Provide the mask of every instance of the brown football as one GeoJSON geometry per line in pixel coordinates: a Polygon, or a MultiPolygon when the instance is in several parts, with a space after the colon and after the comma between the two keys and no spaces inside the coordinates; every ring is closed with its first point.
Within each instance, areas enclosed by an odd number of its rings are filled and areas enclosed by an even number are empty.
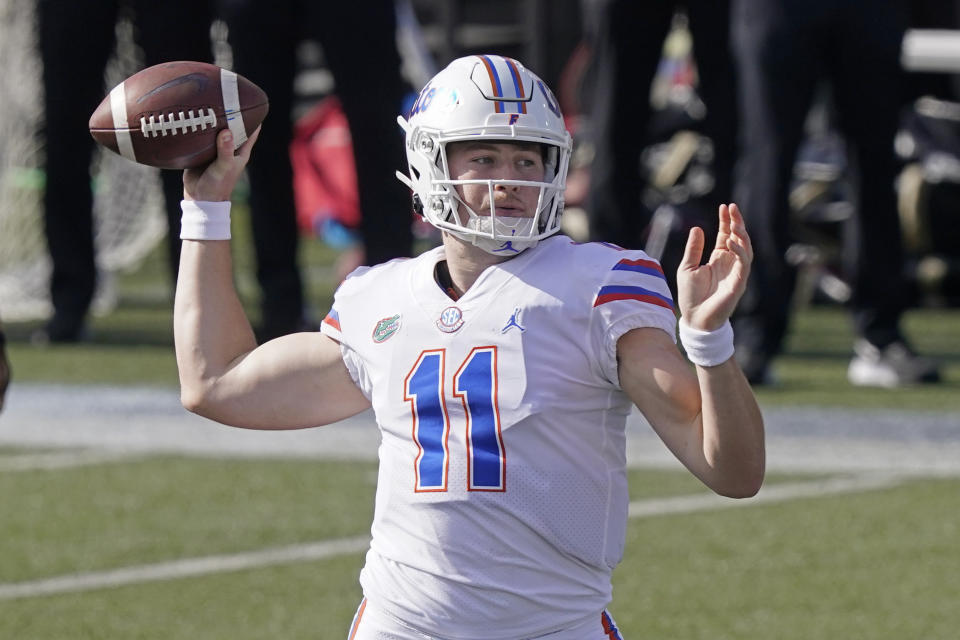
{"type": "Polygon", "coordinates": [[[240,146],[265,118],[268,110],[268,98],[263,90],[242,76],[214,65],[195,61],[178,61],[158,64],[138,72],[121,83],[108,94],[90,117],[89,127],[92,137],[101,145],[135,162],[161,168],[180,169],[203,166],[216,157],[215,138],[220,129],[230,128],[234,135],[234,147],[240,146]]]}

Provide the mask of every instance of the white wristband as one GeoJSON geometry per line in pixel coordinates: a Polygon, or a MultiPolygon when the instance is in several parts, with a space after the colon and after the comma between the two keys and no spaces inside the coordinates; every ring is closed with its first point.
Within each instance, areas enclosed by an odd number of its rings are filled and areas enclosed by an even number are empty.
{"type": "Polygon", "coordinates": [[[681,316],[679,323],[679,336],[688,358],[694,364],[706,367],[715,366],[727,361],[734,353],[733,330],[729,319],[718,329],[711,331],[698,330],[690,327],[681,316]]]}
{"type": "Polygon", "coordinates": [[[181,205],[182,214],[180,238],[184,240],[227,240],[231,239],[230,218],[231,203],[227,201],[200,201],[182,200],[181,205]]]}

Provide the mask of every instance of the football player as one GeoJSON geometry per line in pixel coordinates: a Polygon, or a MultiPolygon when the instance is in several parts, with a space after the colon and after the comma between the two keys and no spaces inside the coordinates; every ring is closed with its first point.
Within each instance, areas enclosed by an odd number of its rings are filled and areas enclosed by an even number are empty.
{"type": "Polygon", "coordinates": [[[744,288],[753,254],[737,205],[720,205],[716,249],[702,266],[703,230],[691,230],[679,275],[676,305],[659,264],[641,252],[598,243],[580,244],[559,233],[571,141],[554,95],[540,79],[513,59],[483,54],[456,60],[426,84],[403,126],[410,171],[400,177],[412,190],[415,210],[444,233],[442,245],[419,256],[355,270],[341,285],[320,332],[288,335],[258,346],[233,287],[229,242],[229,198],[256,136],[234,157],[227,132],[221,133],[219,158],[205,170],[186,171],[181,268],[175,306],[175,340],[184,406],[228,425],[258,429],[296,429],[333,423],[372,407],[382,438],[372,540],[360,578],[364,595],[348,637],[355,640],[416,638],[597,640],[621,637],[606,607],[611,599],[611,573],[623,554],[628,507],[624,423],[636,406],[677,458],[711,489],[724,496],[747,497],[759,491],[765,469],[764,428],[756,400],[734,359],[729,317],[744,288]],[[676,347],[677,310],[685,357],[676,347]]]}

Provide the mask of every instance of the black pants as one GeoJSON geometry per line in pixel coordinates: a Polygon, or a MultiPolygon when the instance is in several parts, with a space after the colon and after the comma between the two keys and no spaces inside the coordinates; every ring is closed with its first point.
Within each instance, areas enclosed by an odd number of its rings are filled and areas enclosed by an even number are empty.
{"type": "Polygon", "coordinates": [[[734,196],[744,212],[756,254],[751,277],[735,318],[738,349],[770,358],[781,350],[786,332],[796,276],[784,257],[791,240],[788,191],[804,122],[819,81],[827,80],[832,88],[839,124],[850,146],[849,160],[855,175],[855,215],[845,239],[844,266],[853,288],[852,307],[856,333],[882,347],[899,336],[898,322],[903,308],[902,247],[894,193],[895,163],[893,141],[898,126],[901,72],[899,54],[905,24],[901,4],[896,0],[733,0],[733,39],[738,67],[742,145],[734,196]]]}
{"type": "Polygon", "coordinates": [[[270,112],[248,167],[251,190],[250,200],[258,279],[263,295],[263,321],[266,332],[280,332],[301,322],[304,308],[301,278],[297,260],[298,235],[289,149],[293,128],[292,116],[297,47],[303,38],[315,38],[321,46],[349,125],[354,151],[362,215],[361,230],[368,265],[407,255],[412,252],[411,199],[393,172],[405,167],[402,132],[395,121],[402,105],[405,88],[400,72],[400,59],[396,44],[396,20],[392,0],[364,2],[362,8],[348,3],[301,0],[220,0],[221,11],[228,25],[236,71],[261,86],[271,99],[270,112]]]}
{"type": "MultiPolygon", "coordinates": [[[[698,93],[708,109],[702,130],[714,143],[715,186],[708,198],[717,204],[730,201],[736,136],[736,114],[733,64],[729,46],[729,0],[647,1],[628,0],[583,0],[587,36],[593,53],[589,84],[584,96],[589,112],[595,155],[591,168],[591,185],[587,206],[590,217],[592,239],[612,242],[628,248],[638,248],[652,213],[641,204],[642,185],[639,179],[640,155],[647,142],[645,134],[651,117],[650,88],[662,56],[664,41],[677,8],[684,7],[687,11],[699,78],[698,93]]],[[[708,228],[708,242],[712,243],[713,236],[708,228]]]]}
{"type": "MultiPolygon", "coordinates": [[[[122,7],[133,9],[137,42],[143,49],[147,66],[170,60],[208,60],[212,59],[209,34],[211,18],[204,1],[171,0],[160,5],[144,0],[125,2],[118,0],[38,0],[39,40],[42,57],[45,117],[46,185],[44,200],[45,231],[53,265],[51,296],[56,316],[68,324],[82,324],[95,290],[96,274],[90,169],[94,143],[87,129],[88,118],[110,88],[104,86],[104,70],[115,43],[115,26],[122,7]]],[[[182,174],[178,171],[163,171],[163,184],[169,228],[168,248],[171,277],[175,281],[179,258],[180,201],[182,197],[182,174]]]]}

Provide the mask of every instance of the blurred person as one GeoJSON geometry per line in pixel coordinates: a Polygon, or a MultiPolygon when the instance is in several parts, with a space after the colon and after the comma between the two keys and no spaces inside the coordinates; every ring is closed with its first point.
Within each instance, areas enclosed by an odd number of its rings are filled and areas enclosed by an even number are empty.
{"type": "Polygon", "coordinates": [[[904,256],[894,190],[896,170],[893,142],[899,124],[902,73],[899,54],[906,23],[905,6],[900,0],[852,0],[840,3],[829,0],[735,0],[733,4],[733,41],[738,68],[742,141],[735,191],[753,234],[756,257],[753,275],[733,320],[737,339],[737,357],[748,379],[755,384],[771,383],[770,363],[783,349],[796,281],[796,269],[786,261],[786,252],[792,241],[788,192],[807,114],[820,81],[829,82],[840,129],[847,141],[855,191],[855,213],[845,233],[844,266],[852,291],[851,307],[855,341],[847,378],[855,385],[891,386],[940,380],[936,363],[916,355],[899,327],[905,302],[904,256]]]}
{"type": "Polygon", "coordinates": [[[2,325],[0,325],[0,411],[3,410],[5,394],[11,378],[11,368],[6,353],[6,337],[3,331],[2,325]]]}
{"type": "Polygon", "coordinates": [[[261,86],[271,99],[271,116],[260,137],[258,152],[247,167],[250,185],[250,205],[257,278],[262,292],[259,338],[265,340],[309,327],[298,255],[299,240],[289,148],[293,135],[294,80],[297,69],[297,48],[304,39],[315,38],[322,48],[326,64],[334,77],[335,91],[348,121],[353,149],[361,214],[360,229],[365,255],[363,262],[370,265],[412,254],[412,221],[394,213],[404,206],[409,210],[409,198],[392,177],[403,158],[402,139],[393,127],[393,116],[399,111],[406,91],[396,39],[396,18],[393,0],[374,0],[364,3],[362,9],[348,3],[312,2],[308,0],[219,0],[220,11],[228,26],[230,43],[234,54],[234,70],[261,86]]]}
{"type": "MultiPolygon", "coordinates": [[[[371,543],[360,578],[364,594],[349,636],[354,640],[443,638],[606,640],[622,638],[606,607],[612,598],[611,575],[624,550],[628,505],[624,424],[636,405],[675,456],[714,492],[733,497],[751,496],[761,487],[765,465],[763,422],[757,403],[735,360],[728,318],[749,275],[751,243],[737,205],[719,207],[719,234],[708,263],[700,265],[705,238],[701,228],[691,230],[679,276],[680,337],[688,358],[676,346],[677,317],[663,271],[646,254],[601,243],[577,243],[558,233],[572,142],[554,95],[538,77],[513,59],[485,54],[457,59],[426,84],[407,119],[397,119],[406,132],[409,175],[404,175],[419,213],[442,233],[442,245],[419,256],[355,270],[340,286],[320,331],[290,334],[258,346],[232,283],[229,197],[256,140],[256,133],[235,157],[229,131],[220,132],[218,159],[206,169],[184,172],[183,254],[175,306],[175,341],[183,405],[202,416],[244,429],[296,429],[328,424],[372,408],[381,433],[379,477],[371,543]]],[[[406,205],[393,214],[407,220],[406,205]]]]}
{"type": "Polygon", "coordinates": [[[733,63],[729,40],[730,0],[694,0],[658,2],[636,2],[632,0],[582,0],[586,37],[593,54],[585,98],[594,155],[590,168],[590,186],[586,203],[592,240],[612,242],[624,247],[640,247],[653,215],[641,201],[644,185],[639,178],[642,152],[647,145],[652,115],[651,87],[663,56],[663,47],[677,11],[682,9],[687,15],[697,72],[697,93],[707,108],[701,130],[712,141],[714,185],[706,199],[711,202],[730,202],[737,127],[733,63]]]}
{"type": "MultiPolygon", "coordinates": [[[[211,16],[207,1],[170,0],[161,6],[146,0],[38,0],[39,42],[43,66],[45,163],[44,228],[52,264],[50,291],[54,315],[34,337],[35,342],[75,342],[82,339],[97,282],[90,166],[95,143],[88,132],[88,119],[105,95],[104,72],[115,45],[116,21],[127,12],[131,16],[136,30],[135,39],[143,50],[145,66],[176,60],[212,61],[210,36],[211,16]]],[[[182,182],[179,171],[161,171],[168,224],[168,257],[172,284],[175,280],[179,257],[179,225],[182,182]]]]}

